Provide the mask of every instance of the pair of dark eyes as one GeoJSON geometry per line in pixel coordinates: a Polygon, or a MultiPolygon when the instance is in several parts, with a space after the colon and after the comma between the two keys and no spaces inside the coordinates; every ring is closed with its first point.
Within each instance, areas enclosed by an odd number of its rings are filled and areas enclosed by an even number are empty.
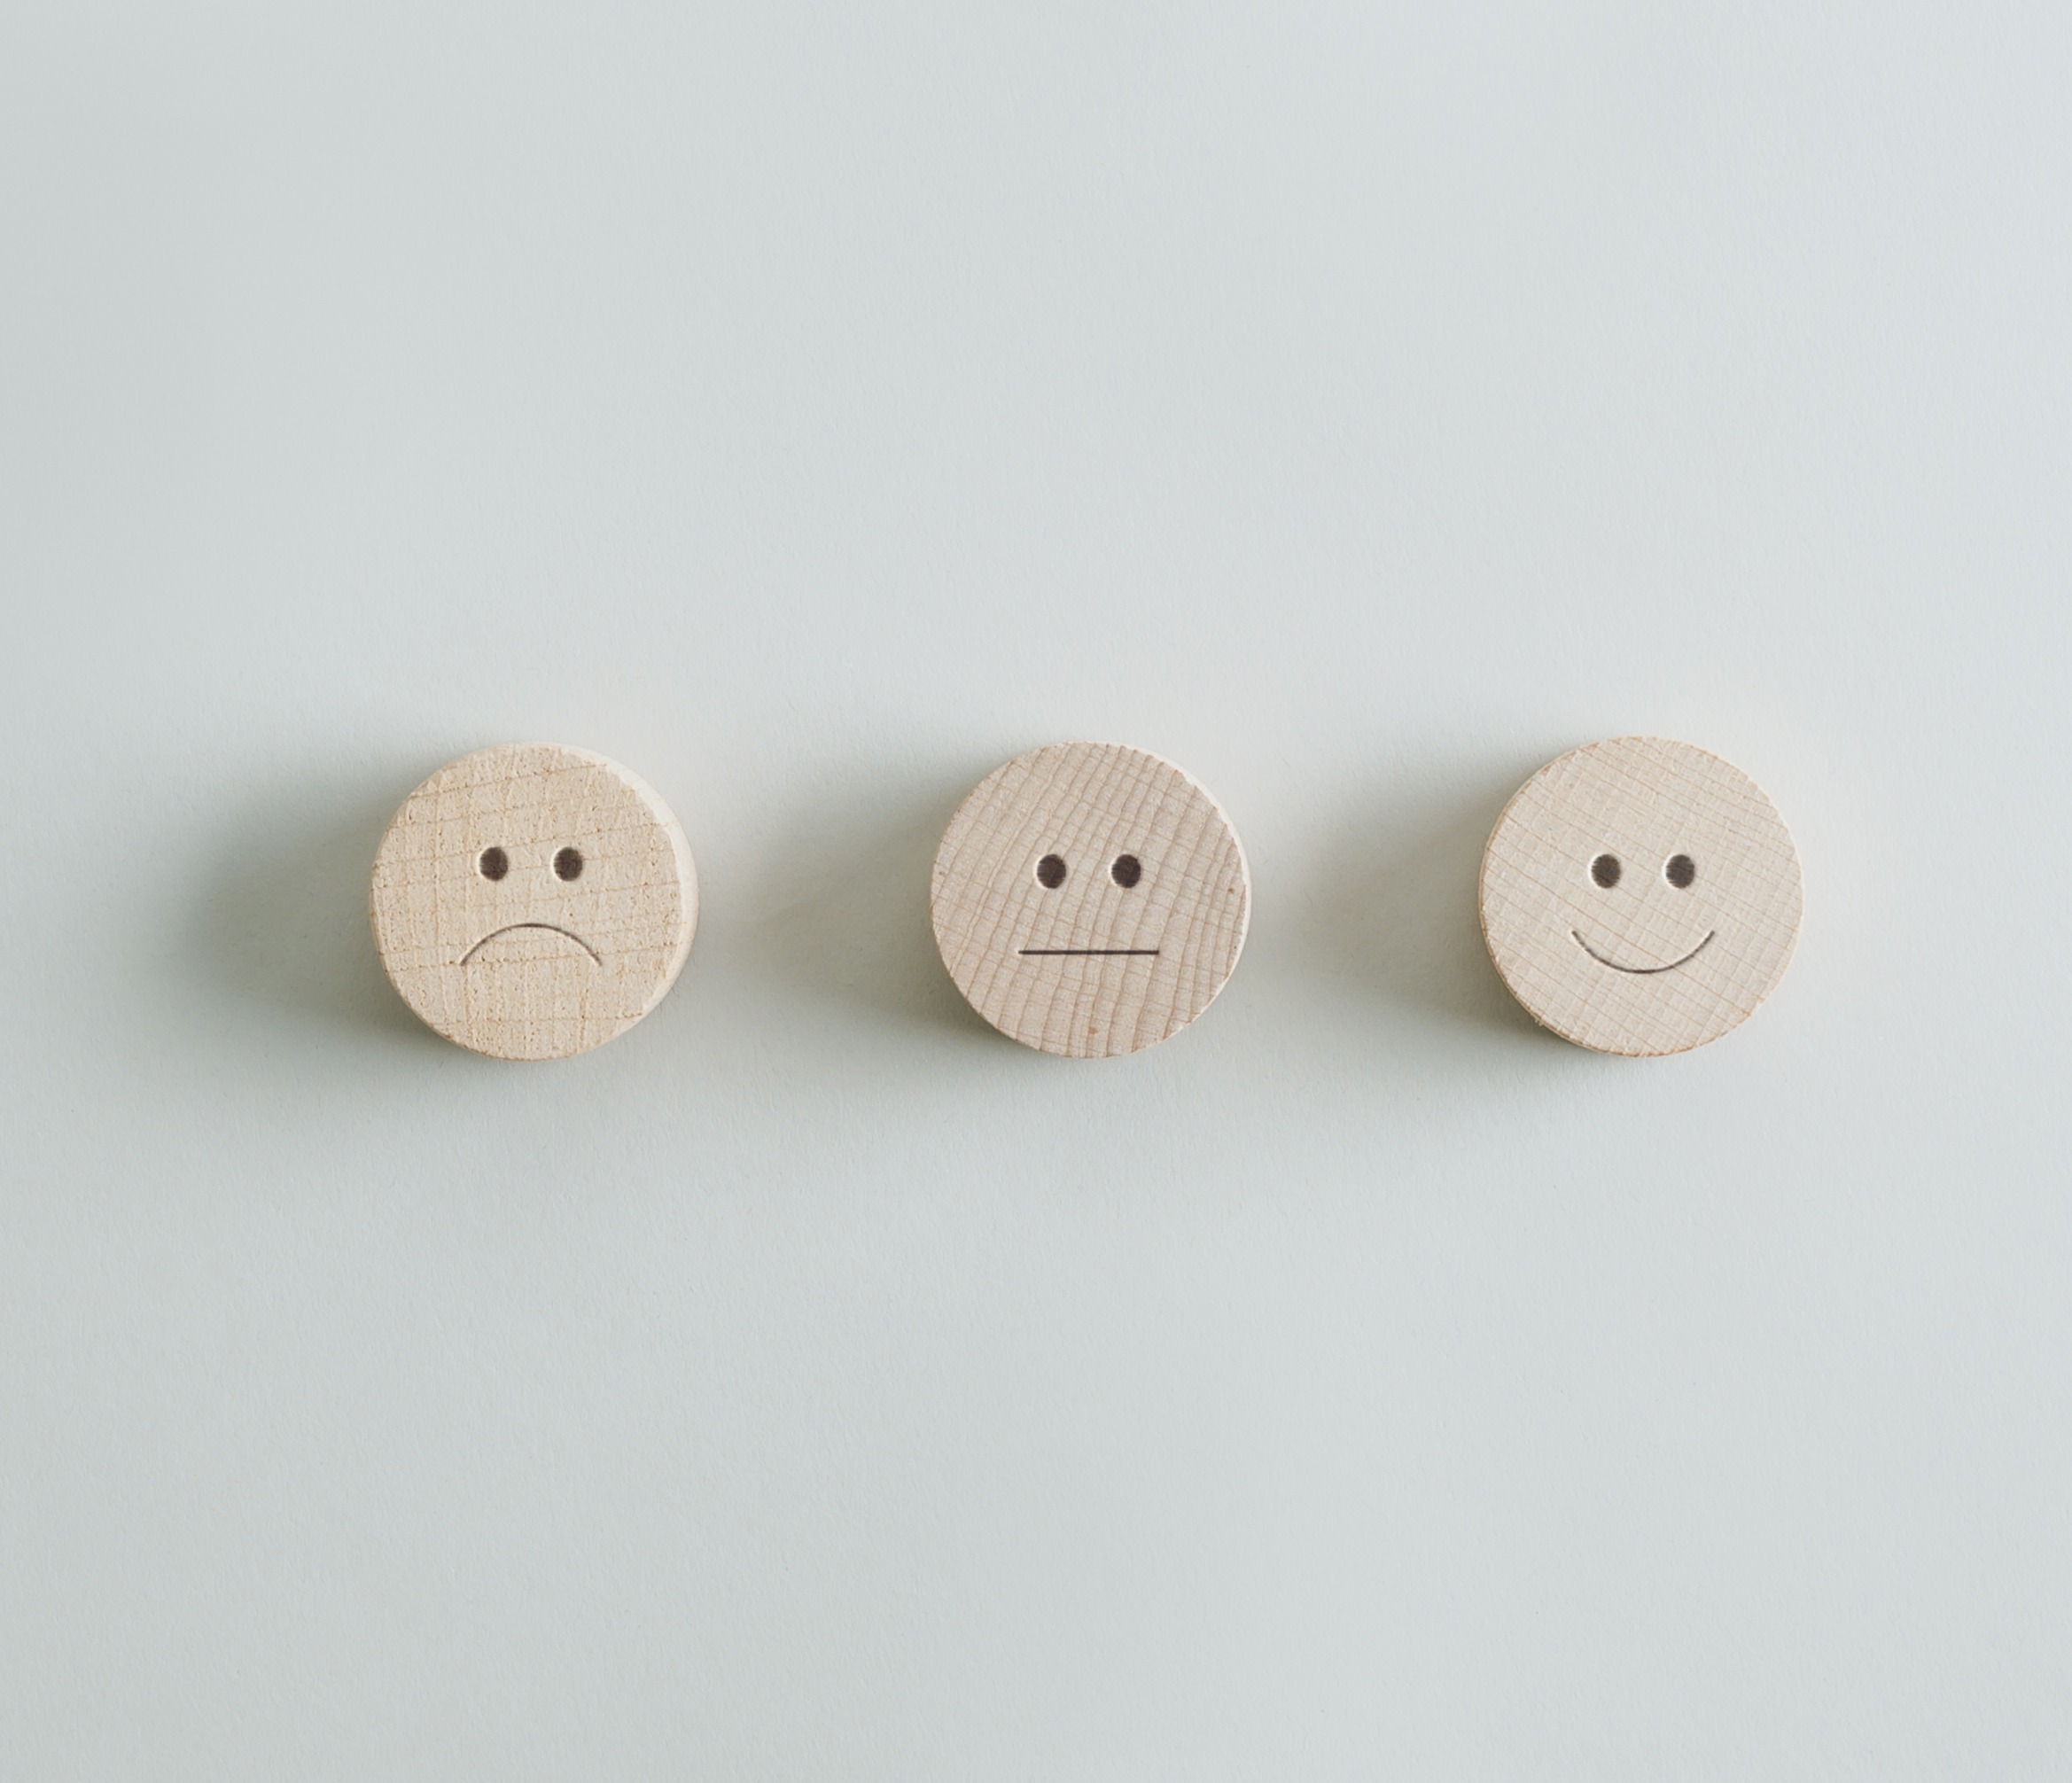
{"type": "MultiPolygon", "coordinates": [[[[1665,862],[1663,871],[1664,878],[1677,889],[1688,889],[1694,882],[1696,876],[1695,863],[1688,854],[1678,853],[1665,862]]],[[[1623,871],[1622,863],[1616,856],[1608,853],[1598,855],[1591,863],[1591,874],[1596,884],[1609,890],[1619,883],[1623,871]]]]}
{"type": "MultiPolygon", "coordinates": [[[[494,882],[504,879],[510,869],[510,858],[502,847],[494,845],[482,851],[477,860],[478,869],[485,878],[494,882]]],[[[553,871],[563,881],[573,881],[580,876],[585,865],[584,857],[579,850],[572,845],[561,848],[552,859],[553,871]]]]}
{"type": "MultiPolygon", "coordinates": [[[[1110,864],[1109,871],[1115,883],[1125,889],[1133,888],[1143,876],[1141,863],[1133,854],[1125,853],[1117,857],[1110,864]]],[[[1052,853],[1040,858],[1034,870],[1039,883],[1047,889],[1057,889],[1065,880],[1068,871],[1066,863],[1061,856],[1052,853]]]]}

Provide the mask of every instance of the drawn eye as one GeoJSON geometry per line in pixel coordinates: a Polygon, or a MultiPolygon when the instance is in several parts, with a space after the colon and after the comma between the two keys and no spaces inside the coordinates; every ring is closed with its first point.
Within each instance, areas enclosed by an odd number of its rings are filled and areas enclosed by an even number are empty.
{"type": "Polygon", "coordinates": [[[1696,871],[1694,863],[1689,855],[1679,853],[1669,859],[1664,869],[1665,876],[1671,884],[1679,889],[1686,889],[1694,882],[1696,871]]]}
{"type": "Polygon", "coordinates": [[[1117,884],[1126,889],[1135,887],[1142,876],[1141,862],[1133,854],[1125,853],[1116,859],[1110,868],[1111,876],[1117,884]]]}
{"type": "Polygon", "coordinates": [[[572,846],[565,846],[557,852],[553,860],[553,868],[557,876],[565,881],[573,881],[580,876],[584,867],[584,858],[579,850],[572,846]]]}
{"type": "Polygon", "coordinates": [[[497,845],[492,845],[482,851],[478,860],[478,869],[483,877],[493,882],[502,880],[509,871],[509,858],[504,849],[497,845]]]}
{"type": "Polygon", "coordinates": [[[1046,889],[1055,889],[1063,884],[1067,871],[1066,865],[1061,857],[1052,853],[1041,858],[1036,868],[1036,877],[1046,889]]]}
{"type": "Polygon", "coordinates": [[[1621,876],[1622,869],[1621,863],[1616,856],[1608,853],[1598,855],[1591,863],[1591,874],[1597,884],[1605,889],[1609,889],[1616,885],[1621,876]]]}

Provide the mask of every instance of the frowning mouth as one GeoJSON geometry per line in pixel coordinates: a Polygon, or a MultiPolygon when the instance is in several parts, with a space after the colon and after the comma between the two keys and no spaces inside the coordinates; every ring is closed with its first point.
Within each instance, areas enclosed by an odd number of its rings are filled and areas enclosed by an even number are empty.
{"type": "Polygon", "coordinates": [[[456,964],[464,966],[489,942],[503,935],[524,930],[542,930],[559,934],[575,942],[598,964],[602,964],[601,956],[594,947],[573,931],[552,923],[535,922],[528,922],[510,924],[490,932],[473,944],[456,964]]]}
{"type": "Polygon", "coordinates": [[[1018,950],[1023,956],[1047,957],[1157,957],[1160,950],[1154,948],[1041,948],[1025,947],[1018,950]]]}
{"type": "Polygon", "coordinates": [[[1710,931],[1688,953],[1679,959],[1661,966],[1638,967],[1624,965],[1599,953],[1577,931],[1572,930],[1572,937],[1590,957],[1610,969],[1632,975],[1641,976],[1654,975],[1676,969],[1696,957],[1717,934],[1717,930],[1710,931]]]}

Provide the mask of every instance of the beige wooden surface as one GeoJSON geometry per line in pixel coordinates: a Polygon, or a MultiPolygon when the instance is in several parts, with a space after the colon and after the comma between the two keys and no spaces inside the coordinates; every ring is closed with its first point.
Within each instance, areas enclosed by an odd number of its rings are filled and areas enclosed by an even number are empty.
{"type": "Polygon", "coordinates": [[[1155,755],[1120,745],[1081,742],[1036,748],[1004,765],[970,794],[946,830],[932,872],[931,912],[938,945],[953,980],[978,1012],[1009,1036],[1045,1052],[1072,1057],[1111,1056],[1140,1050],[1173,1035],[1208,1008],[1235,969],[1249,923],[1249,872],[1236,833],[1212,798],[1180,769],[1155,755]]]}
{"type": "Polygon", "coordinates": [[[604,1043],[641,1020],[669,989],[688,954],[697,915],[695,871],[687,839],[662,798],[635,775],[600,755],[534,743],[487,748],[444,767],[410,794],[387,829],[375,860],[370,906],[377,945],[388,976],[409,1006],[435,1031],[459,1044],[503,1059],[563,1058],[604,1043]]]}
{"type": "Polygon", "coordinates": [[[1745,1020],[1775,987],[1793,956],[1803,908],[1800,867],[1789,831],[1762,789],[1733,766],[1691,744],[1657,738],[1625,736],[1578,748],[1539,769],[1515,796],[1496,824],[1484,854],[1480,889],[1481,921],[1491,955],[1510,989],[1538,1022],[1577,1044],[1608,1053],[1643,1056],[1682,1052],[1716,1039],[1745,1020]]]}

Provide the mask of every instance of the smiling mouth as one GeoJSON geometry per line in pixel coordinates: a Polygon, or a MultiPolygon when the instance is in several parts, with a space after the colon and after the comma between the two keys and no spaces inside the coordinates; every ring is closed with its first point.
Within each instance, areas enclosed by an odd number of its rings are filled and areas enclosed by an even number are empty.
{"type": "Polygon", "coordinates": [[[1018,950],[1023,956],[1048,957],[1157,957],[1160,950],[1157,948],[1040,948],[1025,947],[1018,950]]]}
{"type": "Polygon", "coordinates": [[[559,934],[578,943],[596,964],[602,965],[601,956],[594,947],[573,931],[552,923],[535,922],[512,923],[493,931],[478,940],[456,963],[463,966],[491,941],[511,932],[526,930],[542,930],[559,934]]]}
{"type": "Polygon", "coordinates": [[[1710,931],[1686,955],[1665,965],[1648,967],[1634,967],[1624,965],[1599,953],[1577,931],[1572,930],[1572,937],[1591,957],[1610,969],[1632,975],[1648,976],[1673,970],[1687,963],[1704,949],[1716,936],[1718,930],[1710,931]]]}

